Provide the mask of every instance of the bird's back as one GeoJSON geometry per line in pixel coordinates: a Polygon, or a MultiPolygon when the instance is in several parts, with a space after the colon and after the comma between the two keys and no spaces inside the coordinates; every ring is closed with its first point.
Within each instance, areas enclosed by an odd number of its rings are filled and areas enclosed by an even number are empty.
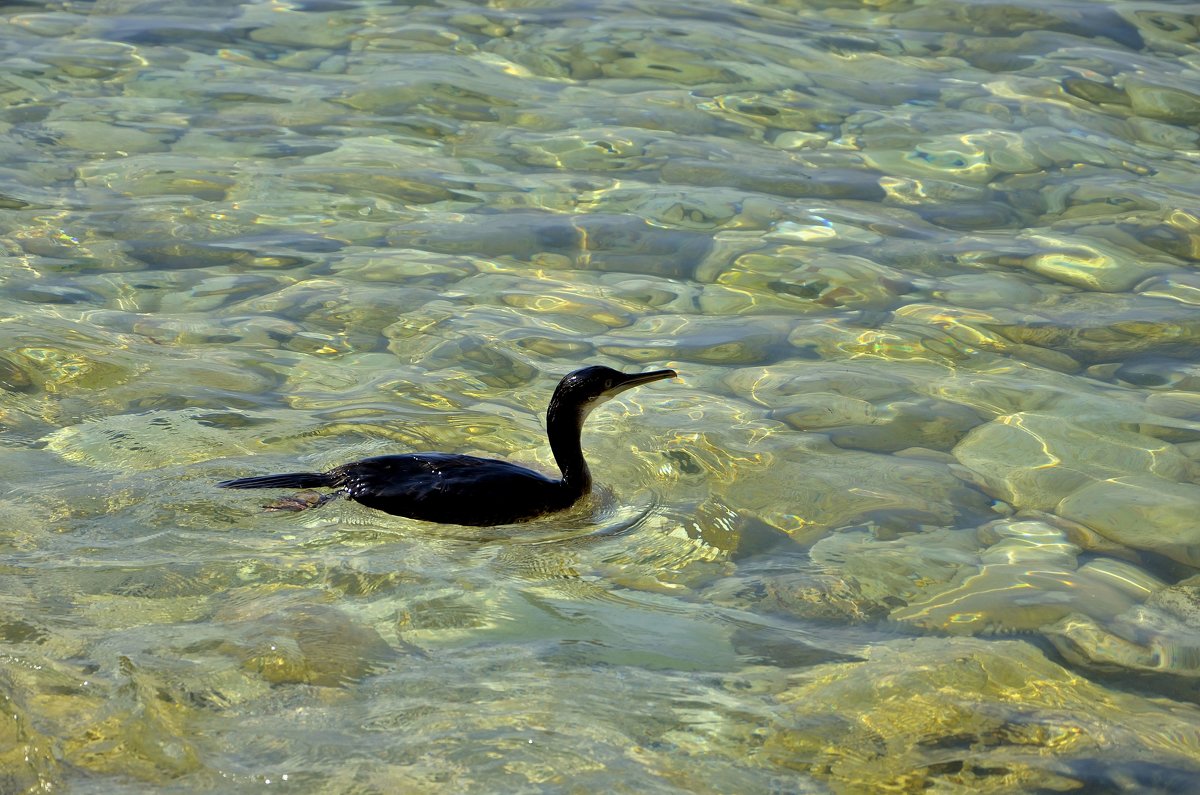
{"type": "Polygon", "coordinates": [[[527,468],[500,460],[444,453],[422,453],[369,458],[339,467],[332,471],[348,497],[364,505],[393,514],[426,521],[480,526],[512,523],[544,513],[564,509],[574,503],[581,495],[571,493],[564,483],[527,468]]]}

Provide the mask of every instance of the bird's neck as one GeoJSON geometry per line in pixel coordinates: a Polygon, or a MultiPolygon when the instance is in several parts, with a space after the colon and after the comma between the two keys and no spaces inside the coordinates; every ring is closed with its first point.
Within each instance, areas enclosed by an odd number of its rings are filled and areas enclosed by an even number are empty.
{"type": "Polygon", "coordinates": [[[556,410],[553,404],[547,415],[547,431],[552,451],[557,464],[562,473],[562,483],[571,494],[577,498],[589,492],[592,486],[592,480],[589,469],[582,453],[581,440],[582,425],[587,413],[567,407],[556,410]]]}

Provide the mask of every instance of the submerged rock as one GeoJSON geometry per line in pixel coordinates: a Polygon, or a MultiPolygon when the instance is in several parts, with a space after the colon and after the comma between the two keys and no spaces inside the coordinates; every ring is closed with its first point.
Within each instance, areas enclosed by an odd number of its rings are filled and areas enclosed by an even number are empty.
{"type": "Polygon", "coordinates": [[[1140,78],[1131,77],[1125,80],[1123,88],[1127,93],[1135,113],[1152,118],[1181,125],[1194,125],[1200,122],[1200,93],[1178,86],[1164,85],[1162,81],[1156,82],[1140,78]]]}
{"type": "Polygon", "coordinates": [[[66,743],[68,757],[86,765],[92,771],[131,775],[148,780],[165,781],[200,769],[202,765],[200,754],[189,729],[196,717],[194,707],[170,691],[171,687],[152,671],[143,671],[128,658],[120,658],[122,673],[126,680],[114,693],[97,716],[100,721],[66,743]]]}
{"type": "Polygon", "coordinates": [[[907,604],[891,611],[889,619],[927,630],[956,634],[1005,633],[1037,630],[1075,611],[1106,620],[1141,602],[1166,585],[1129,562],[1099,557],[1079,567],[1076,562],[1081,551],[1065,528],[1037,518],[1013,518],[990,523],[977,530],[978,542],[984,546],[944,584],[929,581],[905,597],[907,604]]]}
{"type": "Polygon", "coordinates": [[[1069,292],[1056,296],[1026,310],[1011,312],[995,309],[999,322],[993,325],[994,330],[1011,341],[1051,349],[1071,356],[1085,363],[1108,362],[1120,357],[1148,353],[1188,357],[1200,340],[1200,314],[1194,310],[1198,300],[1195,276],[1176,274],[1171,276],[1153,277],[1144,283],[1150,291],[1143,293],[1121,293],[1069,292]]]}
{"type": "Polygon", "coordinates": [[[446,254],[485,254],[490,257],[506,257],[535,261],[545,265],[603,271],[620,271],[643,274],[649,271],[659,276],[687,277],[711,246],[711,236],[705,233],[652,226],[634,215],[597,213],[577,215],[537,212],[508,212],[503,214],[464,215],[442,220],[422,220],[395,226],[387,233],[390,245],[446,254]]]}
{"type": "Polygon", "coordinates": [[[58,741],[38,728],[39,716],[21,703],[17,684],[6,674],[0,677],[0,792],[49,792],[59,789],[62,775],[55,749],[58,741]]]}
{"type": "Polygon", "coordinates": [[[59,429],[43,439],[47,448],[67,460],[98,468],[122,471],[131,469],[148,470],[231,455],[248,455],[260,444],[267,420],[251,418],[237,412],[208,411],[201,409],[159,410],[116,415],[59,429]]]}
{"type": "Polygon", "coordinates": [[[1200,575],[1171,586],[1162,588],[1150,595],[1145,604],[1133,608],[1111,622],[1101,623],[1085,615],[1073,614],[1044,629],[1045,634],[1065,658],[1075,664],[1101,671],[1134,671],[1147,674],[1164,674],[1191,679],[1200,678],[1200,575]]]}
{"type": "Polygon", "coordinates": [[[1148,601],[1149,605],[1170,615],[1190,629],[1200,630],[1200,575],[1196,575],[1155,593],[1148,601]]]}
{"type": "Polygon", "coordinates": [[[774,578],[767,581],[768,602],[798,616],[821,619],[836,616],[853,622],[882,617],[913,600],[919,600],[926,590],[936,590],[975,569],[979,543],[973,531],[939,528],[923,532],[906,534],[896,538],[884,538],[865,530],[846,530],[828,535],[811,546],[810,557],[818,572],[809,576],[774,578]]]}
{"type": "Polygon", "coordinates": [[[911,291],[909,281],[903,273],[860,257],[841,253],[810,250],[803,246],[779,245],[739,255],[728,269],[716,275],[716,281],[723,285],[791,298],[795,308],[816,311],[841,308],[858,309],[885,309],[894,306],[902,294],[911,291]]]}
{"type": "Polygon", "coordinates": [[[1133,548],[1151,551],[1200,569],[1200,526],[1197,522],[1197,513],[1200,508],[1200,485],[1174,482],[1150,473],[1139,473],[1096,481],[1081,488],[1061,501],[1056,509],[1058,514],[1088,526],[1110,539],[1133,548]]]}
{"type": "Polygon", "coordinates": [[[929,398],[921,398],[874,403],[828,393],[814,393],[806,396],[795,404],[773,412],[773,416],[800,430],[824,432],[839,447],[881,452],[894,452],[910,448],[948,450],[971,428],[979,424],[979,417],[967,407],[929,398]]]}
{"type": "Polygon", "coordinates": [[[821,361],[780,361],[770,366],[741,368],[730,373],[722,379],[733,395],[741,395],[768,408],[770,418],[780,420],[796,430],[820,432],[840,448],[856,448],[878,453],[892,453],[909,448],[947,450],[969,430],[983,421],[971,408],[932,397],[913,395],[911,376],[901,375],[894,367],[884,370],[866,363],[825,363],[821,361]]]}
{"type": "Polygon", "coordinates": [[[1145,674],[1169,674],[1176,677],[1200,678],[1200,631],[1161,611],[1145,606],[1138,606],[1109,622],[1101,622],[1087,615],[1071,614],[1044,630],[1044,634],[1068,662],[1088,669],[1106,672],[1129,671],[1145,674]]]}
{"type": "Polygon", "coordinates": [[[599,351],[607,355],[637,363],[672,360],[710,364],[742,365],[774,360],[788,348],[787,342],[790,324],[786,317],[760,316],[742,318],[686,315],[660,315],[642,318],[615,336],[606,335],[595,339],[599,351]]]}
{"type": "Polygon", "coordinates": [[[227,624],[229,636],[218,648],[237,658],[245,670],[257,673],[272,684],[306,684],[330,687],[344,686],[367,676],[396,657],[397,653],[373,628],[353,622],[344,612],[331,607],[316,605],[291,605],[277,611],[264,603],[233,609],[231,615],[218,614],[217,620],[230,619],[227,624]]]}
{"type": "Polygon", "coordinates": [[[1146,760],[1191,770],[1200,751],[1200,707],[1150,699],[1103,688],[1048,660],[1034,645],[1019,640],[991,641],[961,638],[889,641],[868,648],[866,661],[818,665],[793,676],[791,688],[777,696],[780,707],[766,729],[759,753],[766,762],[817,776],[835,788],[847,787],[856,791],[914,790],[991,792],[1080,790],[1085,783],[1071,771],[1102,757],[1110,768],[1146,760]]]}
{"type": "Polygon", "coordinates": [[[797,435],[795,454],[786,459],[780,458],[769,464],[770,478],[752,472],[738,478],[722,491],[726,502],[803,542],[815,540],[834,529],[858,525],[880,525],[890,532],[911,531],[927,526],[946,526],[974,513],[981,515],[988,509],[981,495],[957,482],[944,463],[914,456],[892,455],[838,449],[817,435],[797,435]]]}
{"type": "MultiPolygon", "coordinates": [[[[1070,494],[1090,484],[1101,486],[1106,479],[1133,474],[1151,474],[1163,479],[1179,480],[1189,478],[1195,465],[1172,444],[1117,427],[1115,423],[1076,423],[1065,417],[1050,413],[1020,412],[998,418],[969,432],[953,450],[953,454],[966,469],[969,478],[990,494],[1020,509],[1051,510],[1070,494]]],[[[1062,514],[1069,518],[1088,523],[1071,514],[1062,514]]]]}
{"type": "Polygon", "coordinates": [[[1170,269],[1166,262],[1155,262],[1149,258],[1133,258],[1121,247],[1091,237],[1086,243],[1074,236],[1031,235],[1026,238],[1035,243],[1040,251],[1027,257],[1021,265],[1032,272],[1074,287],[1100,292],[1126,292],[1143,279],[1170,269]]]}
{"type": "Polygon", "coordinates": [[[884,618],[901,627],[950,635],[1004,634],[1037,631],[1075,612],[1106,622],[1140,604],[1167,586],[1133,562],[1103,556],[1079,565],[1079,535],[1055,517],[1024,516],[992,522],[975,530],[941,528],[891,537],[888,528],[843,530],[826,535],[812,545],[808,555],[812,565],[792,574],[762,577],[755,596],[744,583],[716,589],[723,598],[737,593],[770,608],[806,618],[856,623],[884,618]]]}

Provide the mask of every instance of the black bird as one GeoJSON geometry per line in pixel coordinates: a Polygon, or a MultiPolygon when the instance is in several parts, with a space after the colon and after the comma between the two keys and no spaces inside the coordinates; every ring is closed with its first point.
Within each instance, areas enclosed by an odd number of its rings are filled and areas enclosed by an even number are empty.
{"type": "Polygon", "coordinates": [[[518,522],[570,507],[591,490],[592,479],[581,449],[581,430],[586,417],[597,405],[632,387],[678,375],[669,369],[629,375],[604,366],[591,366],[571,372],[562,379],[552,395],[547,412],[547,430],[550,446],[563,477],[556,480],[533,470],[504,461],[450,453],[420,453],[374,457],[339,466],[325,473],[293,473],[243,478],[217,483],[219,487],[236,489],[333,487],[339,490],[316,501],[318,505],[341,494],[364,505],[395,515],[433,522],[477,526],[488,526],[518,522]]]}

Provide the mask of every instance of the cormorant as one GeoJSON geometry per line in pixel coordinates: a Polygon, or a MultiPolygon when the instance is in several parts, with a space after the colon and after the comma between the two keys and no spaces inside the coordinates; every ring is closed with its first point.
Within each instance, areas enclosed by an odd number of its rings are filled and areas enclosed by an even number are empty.
{"type": "Polygon", "coordinates": [[[547,412],[547,436],[562,478],[554,479],[527,468],[499,460],[449,453],[421,453],[373,457],[343,465],[323,473],[293,473],[243,478],[217,483],[219,487],[236,489],[333,487],[339,490],[316,501],[318,505],[341,494],[364,505],[395,515],[433,522],[481,526],[515,523],[570,507],[591,490],[592,479],[581,449],[581,430],[586,417],[597,405],[632,387],[678,375],[669,369],[629,375],[604,366],[590,366],[571,372],[560,381],[551,398],[547,412]]]}

